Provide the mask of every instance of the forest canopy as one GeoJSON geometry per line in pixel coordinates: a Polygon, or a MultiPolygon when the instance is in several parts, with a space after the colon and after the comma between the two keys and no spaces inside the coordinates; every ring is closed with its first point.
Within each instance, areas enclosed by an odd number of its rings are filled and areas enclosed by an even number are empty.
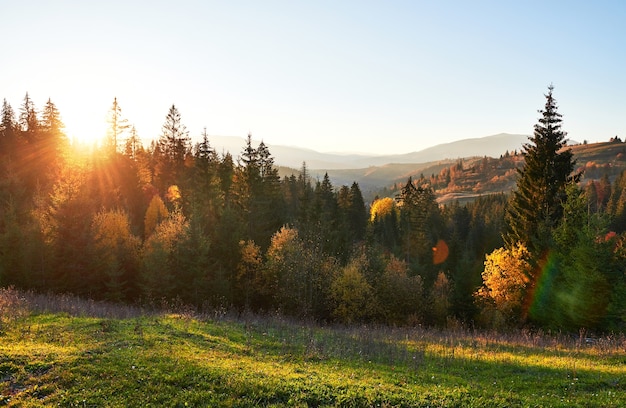
{"type": "MultiPolygon", "coordinates": [[[[606,174],[583,184],[574,170],[575,161],[564,143],[562,120],[550,88],[534,134],[523,149],[515,193],[486,195],[467,203],[438,204],[433,178],[409,178],[395,193],[366,202],[358,184],[333,186],[327,173],[321,180],[312,179],[306,165],[282,178],[266,143],[254,144],[250,134],[238,153],[216,152],[205,129],[192,138],[177,107],[172,104],[164,118],[160,136],[148,146],[144,146],[136,129],[126,119],[116,97],[109,112],[107,138],[95,150],[81,153],[66,138],[60,112],[50,99],[39,109],[27,94],[17,112],[4,99],[0,120],[0,285],[40,291],[69,292],[90,298],[132,303],[147,303],[174,299],[199,309],[221,307],[258,312],[273,312],[324,322],[445,325],[465,324],[495,327],[525,325],[562,329],[622,330],[626,321],[625,241],[626,221],[626,174],[611,180],[606,174]]],[[[443,170],[436,183],[453,183],[451,175],[463,171],[462,163],[443,170]]],[[[518,160],[507,153],[501,160],[518,160]]]]}

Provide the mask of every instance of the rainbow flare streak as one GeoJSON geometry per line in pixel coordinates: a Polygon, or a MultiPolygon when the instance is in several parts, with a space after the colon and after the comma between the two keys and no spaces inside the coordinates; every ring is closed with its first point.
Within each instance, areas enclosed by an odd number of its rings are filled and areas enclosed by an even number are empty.
{"type": "Polygon", "coordinates": [[[554,296],[554,286],[555,280],[558,274],[558,267],[556,257],[550,250],[539,262],[537,268],[538,272],[533,274],[535,280],[531,286],[531,290],[527,297],[528,301],[525,308],[525,314],[533,318],[538,318],[545,317],[547,309],[551,300],[554,296]]]}

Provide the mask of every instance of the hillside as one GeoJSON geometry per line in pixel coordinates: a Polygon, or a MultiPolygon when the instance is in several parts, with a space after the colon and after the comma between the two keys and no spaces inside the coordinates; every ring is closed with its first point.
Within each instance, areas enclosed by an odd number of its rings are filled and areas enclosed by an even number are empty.
{"type": "MultiPolygon", "coordinates": [[[[418,179],[422,176],[433,186],[441,203],[457,200],[466,201],[481,195],[511,191],[515,186],[517,174],[516,168],[523,166],[523,158],[520,154],[516,155],[504,152],[498,157],[467,157],[454,160],[443,160],[434,162],[406,164],[391,164],[370,167],[366,169],[312,171],[311,174],[319,178],[327,171],[334,185],[348,185],[355,181],[359,184],[364,193],[370,200],[384,189],[388,189],[392,195],[402,183],[406,183],[409,176],[418,179]]],[[[604,174],[608,174],[610,180],[626,168],[626,143],[614,142],[584,144],[570,146],[577,162],[576,170],[583,173],[583,183],[601,178],[604,174]]]]}
{"type": "Polygon", "coordinates": [[[77,298],[31,295],[0,288],[0,405],[36,407],[54,406],[81,407],[176,406],[221,406],[244,407],[273,406],[359,407],[380,406],[408,407],[447,406],[497,407],[514,406],[623,406],[626,402],[623,381],[626,371],[623,361],[624,336],[613,336],[588,341],[583,337],[554,337],[526,332],[503,335],[463,329],[441,331],[419,328],[322,327],[290,322],[278,317],[229,318],[221,312],[197,317],[185,311],[142,312],[136,308],[84,301],[77,298]]]}

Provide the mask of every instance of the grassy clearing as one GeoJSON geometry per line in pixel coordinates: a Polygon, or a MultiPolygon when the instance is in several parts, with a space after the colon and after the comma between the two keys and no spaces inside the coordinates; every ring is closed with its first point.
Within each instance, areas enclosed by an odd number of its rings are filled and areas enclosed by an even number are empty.
{"type": "Polygon", "coordinates": [[[148,313],[135,309],[85,302],[69,298],[30,297],[4,291],[4,303],[0,303],[0,405],[19,406],[155,406],[346,406],[355,407],[378,406],[484,406],[489,407],[532,406],[626,406],[626,339],[622,336],[601,338],[588,345],[584,338],[558,338],[525,332],[511,335],[413,329],[369,328],[323,328],[291,322],[278,318],[253,317],[230,319],[222,315],[196,316],[186,313],[148,313]]]}

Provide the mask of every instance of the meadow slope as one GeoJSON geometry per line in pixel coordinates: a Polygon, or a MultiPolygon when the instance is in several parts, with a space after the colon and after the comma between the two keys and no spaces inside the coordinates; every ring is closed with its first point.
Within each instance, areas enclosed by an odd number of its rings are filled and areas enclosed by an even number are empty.
{"type": "Polygon", "coordinates": [[[527,331],[510,334],[483,333],[459,329],[439,331],[416,328],[398,329],[379,327],[322,327],[289,321],[276,317],[239,316],[233,319],[222,313],[201,316],[179,311],[158,313],[67,298],[55,298],[2,290],[0,305],[0,405],[32,407],[53,406],[99,407],[160,406],[184,407],[221,406],[242,407],[265,406],[426,407],[603,406],[624,406],[626,402],[626,340],[623,335],[589,339],[584,335],[555,337],[527,331]]]}

